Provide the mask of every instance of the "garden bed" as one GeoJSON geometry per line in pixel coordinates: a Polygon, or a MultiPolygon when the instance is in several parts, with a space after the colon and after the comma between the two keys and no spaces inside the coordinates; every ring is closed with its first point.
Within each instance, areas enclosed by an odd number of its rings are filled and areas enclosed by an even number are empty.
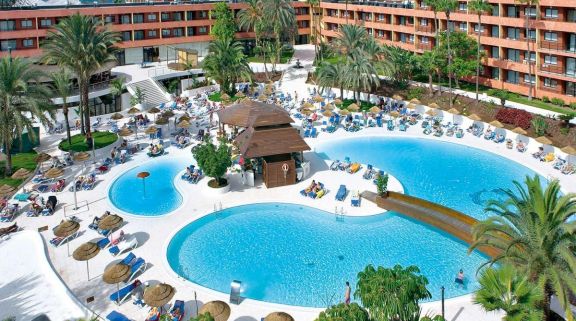
{"type": "MultiPolygon", "coordinates": [[[[78,134],[71,137],[72,144],[70,145],[66,138],[59,144],[59,148],[64,151],[71,151],[76,152],[89,151],[88,145],[86,143],[85,139],[85,135],[78,134]]],[[[117,134],[105,131],[107,132],[93,132],[92,135],[94,139],[94,148],[99,149],[110,145],[116,142],[118,138],[117,134]]]]}

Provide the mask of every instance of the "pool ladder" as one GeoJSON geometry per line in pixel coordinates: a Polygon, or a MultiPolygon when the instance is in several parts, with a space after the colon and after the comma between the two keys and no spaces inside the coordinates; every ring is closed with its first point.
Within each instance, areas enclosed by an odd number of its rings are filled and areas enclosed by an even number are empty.
{"type": "Polygon", "coordinates": [[[336,219],[336,221],[344,221],[344,209],[342,206],[338,212],[338,207],[336,205],[335,210],[335,212],[334,212],[336,219]]]}
{"type": "Polygon", "coordinates": [[[214,203],[214,212],[221,211],[223,209],[222,204],[221,202],[217,202],[219,203],[214,203]]]}

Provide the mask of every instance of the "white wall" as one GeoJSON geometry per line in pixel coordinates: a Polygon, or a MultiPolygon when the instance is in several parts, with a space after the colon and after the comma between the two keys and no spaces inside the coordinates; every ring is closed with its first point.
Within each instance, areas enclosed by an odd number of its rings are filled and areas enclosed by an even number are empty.
{"type": "Polygon", "coordinates": [[[142,63],[143,59],[143,51],[142,47],[138,47],[136,48],[126,48],[125,51],[125,64],[138,64],[142,63]]]}

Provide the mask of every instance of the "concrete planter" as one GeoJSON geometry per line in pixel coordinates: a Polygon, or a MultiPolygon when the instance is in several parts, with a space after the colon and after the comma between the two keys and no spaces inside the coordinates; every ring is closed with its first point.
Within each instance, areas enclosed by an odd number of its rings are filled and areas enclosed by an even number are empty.
{"type": "Polygon", "coordinates": [[[203,193],[208,196],[218,197],[229,192],[231,184],[229,180],[228,182],[229,183],[225,186],[217,188],[210,187],[208,184],[212,179],[208,179],[203,190],[203,193]]]}

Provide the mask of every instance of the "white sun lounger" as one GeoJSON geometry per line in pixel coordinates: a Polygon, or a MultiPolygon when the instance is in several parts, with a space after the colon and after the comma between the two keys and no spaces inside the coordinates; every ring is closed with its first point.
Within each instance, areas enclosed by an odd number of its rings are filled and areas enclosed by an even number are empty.
{"type": "Polygon", "coordinates": [[[109,247],[109,252],[114,256],[120,255],[121,254],[128,250],[132,250],[138,246],[137,240],[135,236],[133,235],[129,235],[123,240],[116,245],[110,248],[109,247]]]}

